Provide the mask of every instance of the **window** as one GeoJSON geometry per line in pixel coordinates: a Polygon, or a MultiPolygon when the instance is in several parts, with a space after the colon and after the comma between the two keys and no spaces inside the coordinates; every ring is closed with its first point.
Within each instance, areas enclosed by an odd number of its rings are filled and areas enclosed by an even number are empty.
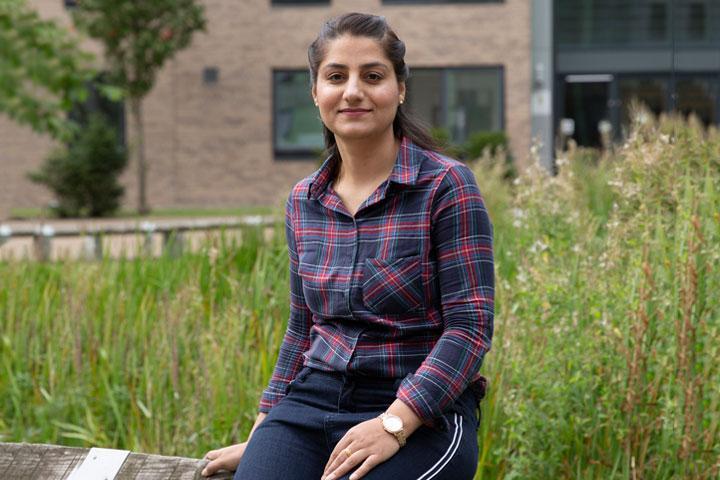
{"type": "Polygon", "coordinates": [[[90,118],[93,114],[99,114],[105,118],[116,131],[118,145],[125,146],[126,142],[126,130],[124,102],[110,100],[100,92],[99,86],[107,82],[106,73],[101,73],[93,80],[87,82],[88,95],[86,99],[83,103],[77,103],[73,105],[68,116],[82,127],[88,125],[90,118]]]}
{"type": "Polygon", "coordinates": [[[310,76],[307,70],[284,71],[273,71],[273,107],[274,111],[273,120],[273,139],[275,156],[279,158],[297,157],[314,158],[324,149],[324,142],[321,123],[318,111],[313,102],[310,91],[310,76]]]}
{"type": "Polygon", "coordinates": [[[638,102],[647,106],[654,115],[658,115],[663,112],[668,110],[669,106],[669,95],[670,91],[668,79],[664,78],[649,76],[631,77],[633,76],[625,76],[620,79],[618,83],[619,93],[622,109],[622,124],[627,125],[631,123],[630,115],[633,102],[638,102]]]}
{"type": "Polygon", "coordinates": [[[326,5],[330,3],[330,0],[273,0],[270,2],[274,5],[326,5]]]}
{"type": "Polygon", "coordinates": [[[77,6],[77,0],[64,0],[64,4],[66,8],[73,8],[77,6]]]}
{"type": "Polygon", "coordinates": [[[659,2],[655,2],[650,5],[649,18],[649,27],[648,29],[650,40],[665,40],[667,35],[667,23],[668,18],[667,13],[667,4],[659,2]]]}
{"type": "Polygon", "coordinates": [[[677,109],[684,115],[694,114],[699,118],[704,125],[717,124],[720,119],[715,96],[716,82],[711,77],[695,76],[684,76],[677,79],[676,83],[677,99],[677,109]]]}
{"type": "Polygon", "coordinates": [[[219,68],[215,66],[207,66],[209,67],[204,67],[202,76],[203,78],[203,83],[206,85],[214,85],[218,83],[219,79],[219,68]]]}
{"type": "Polygon", "coordinates": [[[391,4],[461,4],[484,3],[502,3],[506,0],[382,0],[382,3],[391,4]]]}
{"type": "Polygon", "coordinates": [[[706,36],[706,21],[707,15],[705,3],[694,2],[689,5],[687,28],[688,38],[692,40],[704,40],[706,36]]]}
{"type": "Polygon", "coordinates": [[[503,71],[501,67],[489,67],[485,68],[459,68],[437,69],[433,68],[413,69],[408,80],[408,104],[411,110],[427,123],[434,127],[445,129],[453,143],[458,144],[466,141],[472,133],[480,131],[498,131],[503,129],[503,71]]]}

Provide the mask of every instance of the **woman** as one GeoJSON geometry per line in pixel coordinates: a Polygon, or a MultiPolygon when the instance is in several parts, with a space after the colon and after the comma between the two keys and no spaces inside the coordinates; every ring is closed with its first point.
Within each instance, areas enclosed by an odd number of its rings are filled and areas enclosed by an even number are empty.
{"type": "Polygon", "coordinates": [[[492,337],[494,280],[490,222],[471,170],[439,154],[431,138],[403,109],[408,69],[404,62],[405,47],[381,16],[352,13],[330,20],[308,49],[313,96],[322,120],[329,157],[315,173],[296,184],[287,202],[286,228],[291,274],[290,318],[273,376],[260,401],[260,412],[247,442],[207,453],[206,476],[220,469],[236,470],[235,479],[472,479],[477,466],[478,401],[484,395],[485,379],[477,374],[492,337]]]}

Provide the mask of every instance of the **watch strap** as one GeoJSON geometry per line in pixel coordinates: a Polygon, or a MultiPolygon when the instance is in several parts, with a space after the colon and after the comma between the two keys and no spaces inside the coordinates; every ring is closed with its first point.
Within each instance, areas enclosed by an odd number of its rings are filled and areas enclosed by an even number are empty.
{"type": "Polygon", "coordinates": [[[406,435],[403,427],[399,431],[395,432],[388,430],[385,426],[384,422],[385,418],[392,416],[399,418],[395,415],[393,415],[387,412],[383,412],[378,418],[381,419],[381,423],[385,431],[390,434],[394,436],[398,442],[400,447],[405,446],[406,442],[406,435]]]}

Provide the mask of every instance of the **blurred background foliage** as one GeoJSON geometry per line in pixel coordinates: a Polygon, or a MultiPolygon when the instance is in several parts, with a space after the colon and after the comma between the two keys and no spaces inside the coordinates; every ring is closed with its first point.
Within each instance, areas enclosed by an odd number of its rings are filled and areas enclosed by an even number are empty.
{"type": "Polygon", "coordinates": [[[78,41],[67,29],[49,20],[44,20],[23,0],[0,0],[0,110],[14,120],[40,133],[46,133],[59,140],[69,140],[77,126],[66,117],[75,103],[84,101],[87,96],[86,84],[95,74],[92,65],[95,57],[79,48],[78,41]]]}

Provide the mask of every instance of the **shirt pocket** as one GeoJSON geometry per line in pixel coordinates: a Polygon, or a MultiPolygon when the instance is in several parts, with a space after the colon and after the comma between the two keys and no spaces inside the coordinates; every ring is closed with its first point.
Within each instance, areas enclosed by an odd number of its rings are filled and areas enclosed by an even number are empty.
{"type": "Polygon", "coordinates": [[[377,314],[401,314],[421,311],[424,305],[421,263],[421,259],[419,255],[389,259],[377,258],[367,258],[364,265],[363,278],[363,302],[370,311],[377,314]]]}

